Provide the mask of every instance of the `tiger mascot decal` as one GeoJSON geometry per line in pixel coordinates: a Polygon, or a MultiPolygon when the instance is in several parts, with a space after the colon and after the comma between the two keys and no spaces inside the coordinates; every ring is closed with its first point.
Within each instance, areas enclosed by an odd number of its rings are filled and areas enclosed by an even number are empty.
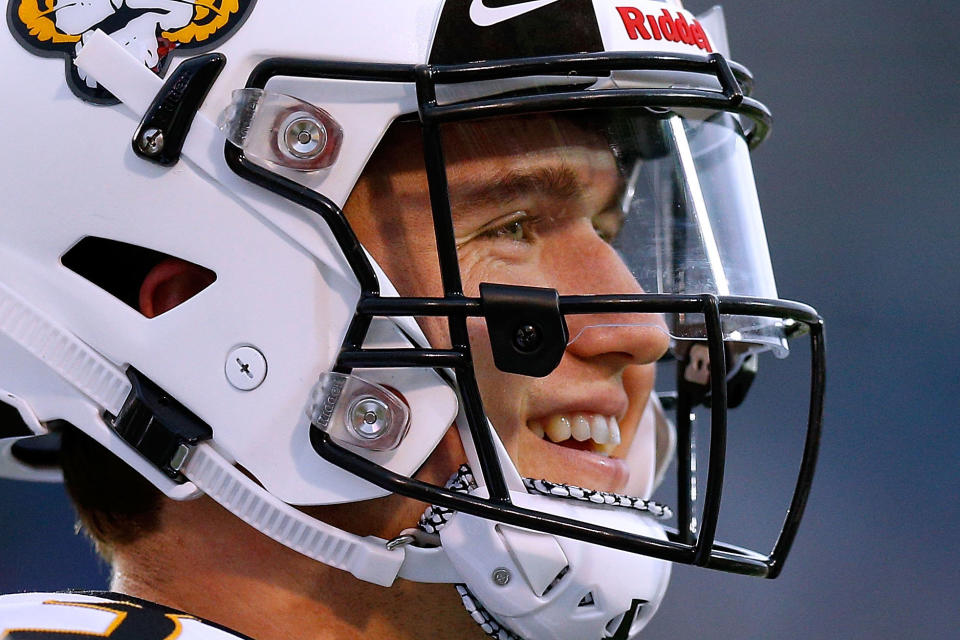
{"type": "Polygon", "coordinates": [[[197,53],[214,47],[229,36],[245,19],[257,0],[9,0],[7,22],[19,42],[36,55],[65,57],[67,81],[72,91],[80,98],[98,104],[116,104],[118,100],[75,66],[74,60],[89,36],[96,30],[103,30],[149,68],[161,76],[165,74],[174,53],[180,51],[197,53]]]}

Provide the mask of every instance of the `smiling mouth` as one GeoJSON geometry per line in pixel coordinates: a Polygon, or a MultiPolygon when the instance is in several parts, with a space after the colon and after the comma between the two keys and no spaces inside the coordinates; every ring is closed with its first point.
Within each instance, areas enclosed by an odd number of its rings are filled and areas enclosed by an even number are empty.
{"type": "Polygon", "coordinates": [[[615,416],[607,416],[591,413],[575,413],[573,414],[557,414],[528,422],[527,427],[538,437],[568,448],[589,451],[608,458],[621,441],[619,424],[615,416]]]}

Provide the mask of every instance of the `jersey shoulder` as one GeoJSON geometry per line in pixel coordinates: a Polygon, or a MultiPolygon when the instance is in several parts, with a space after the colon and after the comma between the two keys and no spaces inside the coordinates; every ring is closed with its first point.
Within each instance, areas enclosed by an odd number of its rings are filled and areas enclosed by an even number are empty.
{"type": "Polygon", "coordinates": [[[247,637],[196,617],[139,599],[117,594],[55,593],[26,593],[0,596],[0,640],[39,640],[54,637],[58,640],[90,640],[91,636],[120,640],[252,640],[247,637]]]}

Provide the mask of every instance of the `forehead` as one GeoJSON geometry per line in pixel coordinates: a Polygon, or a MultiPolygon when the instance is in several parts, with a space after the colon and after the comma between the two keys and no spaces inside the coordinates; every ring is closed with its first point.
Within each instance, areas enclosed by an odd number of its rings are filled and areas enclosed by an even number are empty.
{"type": "MultiPolygon", "coordinates": [[[[617,163],[600,119],[579,115],[539,115],[449,123],[440,128],[449,197],[454,218],[461,221],[465,215],[479,208],[489,208],[528,196],[546,195],[570,201],[605,199],[620,179],[617,163]]],[[[422,218],[425,223],[430,217],[429,187],[424,163],[421,128],[416,122],[397,122],[389,130],[365,169],[348,203],[348,215],[360,224],[365,217],[378,218],[381,226],[422,218]]]]}
{"type": "Polygon", "coordinates": [[[602,134],[584,117],[551,115],[521,116],[500,119],[455,123],[443,126],[441,132],[447,164],[452,164],[502,158],[531,159],[536,155],[551,152],[562,156],[572,149],[606,150],[608,146],[602,134]]]}
{"type": "Polygon", "coordinates": [[[531,205],[529,198],[548,197],[572,205],[607,198],[618,182],[618,170],[607,140],[597,129],[587,129],[585,123],[569,118],[541,117],[475,123],[471,126],[454,128],[444,134],[444,150],[449,159],[446,169],[453,215],[462,222],[474,211],[517,205],[525,208],[531,205]]]}
{"type": "MultiPolygon", "coordinates": [[[[458,168],[470,165],[476,168],[484,164],[508,162],[516,166],[550,157],[556,159],[569,159],[585,151],[604,152],[612,157],[607,140],[598,126],[592,124],[586,117],[562,115],[537,115],[448,123],[440,128],[445,163],[449,174],[458,168]]],[[[420,126],[411,122],[398,122],[393,125],[384,137],[363,173],[368,179],[371,174],[403,176],[425,175],[420,126]]]]}

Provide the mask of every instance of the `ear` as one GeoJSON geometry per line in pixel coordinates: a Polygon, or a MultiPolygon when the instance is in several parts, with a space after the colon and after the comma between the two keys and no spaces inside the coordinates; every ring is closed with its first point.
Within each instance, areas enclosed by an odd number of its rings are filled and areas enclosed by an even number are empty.
{"type": "Polygon", "coordinates": [[[216,274],[208,269],[177,258],[167,258],[155,265],[148,273],[140,287],[139,296],[139,304],[141,313],[149,318],[155,317],[175,307],[189,299],[216,281],[216,274]]]}

